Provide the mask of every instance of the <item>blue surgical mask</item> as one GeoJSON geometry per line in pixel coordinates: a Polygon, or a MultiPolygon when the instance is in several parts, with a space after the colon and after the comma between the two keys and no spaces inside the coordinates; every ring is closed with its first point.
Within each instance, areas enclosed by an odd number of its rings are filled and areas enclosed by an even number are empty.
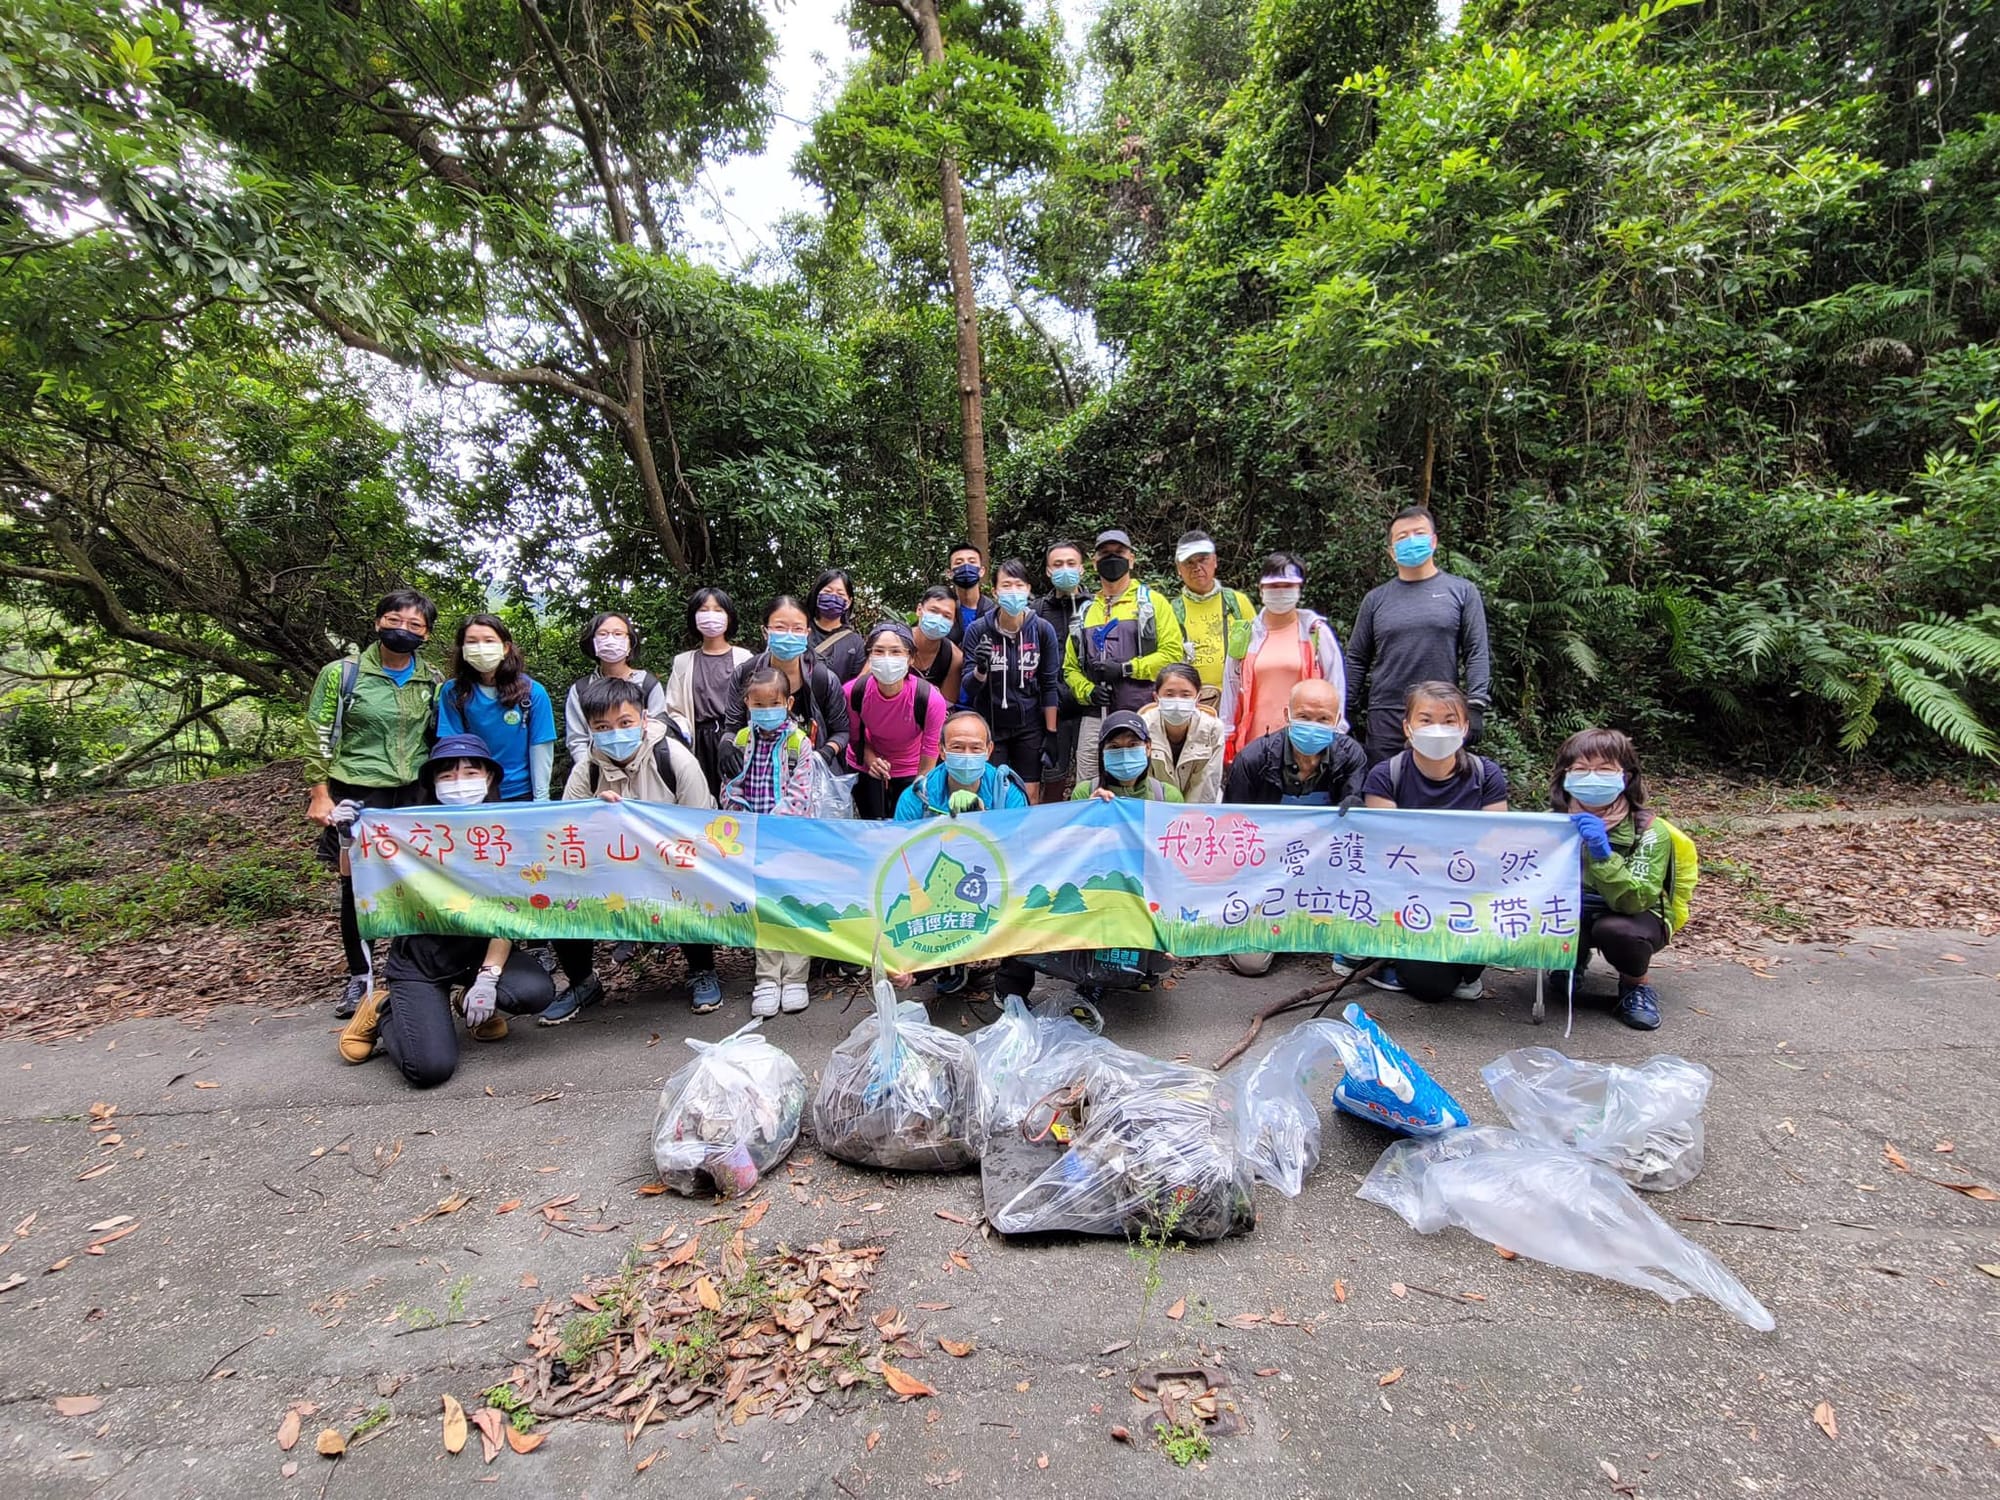
{"type": "Polygon", "coordinates": [[[783,728],[789,717],[789,710],[781,705],[768,707],[753,707],[748,710],[748,719],[751,726],[758,731],[774,732],[783,728]]]}
{"type": "Polygon", "coordinates": [[[965,786],[971,786],[979,782],[988,764],[988,757],[979,753],[955,753],[947,752],[942,757],[949,779],[965,786]]]}
{"type": "Polygon", "coordinates": [[[778,660],[789,661],[803,656],[809,645],[809,635],[805,632],[781,631],[767,631],[768,655],[778,660]]]}
{"type": "Polygon", "coordinates": [[[948,618],[930,613],[924,613],[919,616],[918,623],[919,628],[924,635],[932,639],[943,639],[951,633],[952,621],[948,618]]]}
{"type": "Polygon", "coordinates": [[[998,592],[998,602],[1001,609],[1010,616],[1020,616],[1027,610],[1030,600],[1029,590],[1009,588],[998,592]]]}
{"type": "Polygon", "coordinates": [[[593,731],[591,737],[592,745],[613,761],[622,762],[635,754],[644,742],[645,732],[643,725],[627,728],[593,731]]]}
{"type": "Polygon", "coordinates": [[[1053,587],[1062,590],[1072,590],[1077,588],[1083,579],[1081,569],[1076,567],[1063,567],[1052,570],[1049,576],[1053,587]]]}
{"type": "Polygon", "coordinates": [[[1336,736],[1336,731],[1333,726],[1315,722],[1291,720],[1287,727],[1288,738],[1294,749],[1302,754],[1315,755],[1324,753],[1332,744],[1336,736]]]}
{"type": "Polygon", "coordinates": [[[1392,552],[1397,565],[1407,567],[1421,567],[1432,558],[1436,545],[1435,538],[1427,533],[1418,533],[1398,539],[1393,545],[1392,552]]]}
{"type": "Polygon", "coordinates": [[[977,563],[965,563],[952,568],[950,575],[952,582],[960,588],[970,588],[979,584],[983,576],[983,567],[977,563]]]}
{"type": "Polygon", "coordinates": [[[1620,771],[1572,771],[1564,775],[1564,789],[1573,800],[1586,807],[1601,807],[1610,805],[1624,792],[1627,777],[1620,771]]]}
{"type": "Polygon", "coordinates": [[[1103,768],[1107,777],[1122,784],[1136,781],[1146,772],[1149,758],[1148,749],[1143,746],[1106,748],[1102,756],[1103,768]]]}

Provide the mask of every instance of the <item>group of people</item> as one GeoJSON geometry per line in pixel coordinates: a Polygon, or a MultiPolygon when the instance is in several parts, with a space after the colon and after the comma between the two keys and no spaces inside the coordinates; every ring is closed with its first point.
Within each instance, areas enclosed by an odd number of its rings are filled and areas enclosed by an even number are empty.
{"type": "MultiPolygon", "coordinates": [[[[945,557],[947,583],[926,589],[913,611],[857,625],[858,589],[847,570],[827,569],[804,599],[785,593],[766,601],[748,639],[735,602],[722,588],[699,587],[687,602],[686,641],[662,677],[637,664],[643,643],[633,618],[616,610],[595,615],[581,637],[594,668],[564,692],[560,736],[549,691],[532,677],[503,619],[481,612],[459,624],[447,669],[425,659],[437,611],[422,593],[400,589],[380,600],[371,644],[320,672],[306,710],[315,735],[309,808],[326,858],[340,868],[340,923],[349,977],[337,1008],[350,1061],[385,1050],[414,1084],[439,1083],[457,1065],[459,1025],[480,1040],[503,1037],[510,1013],[560,1025],[604,995],[596,943],[527,944],[430,934],[395,939],[379,980],[359,933],[344,841],[362,808],[548,799],[560,740],[570,766],[560,795],[811,816],[830,778],[851,777],[855,816],[906,821],[1068,799],[1134,797],[1171,802],[1502,811],[1510,805],[1506,771],[1476,750],[1489,700],[1491,665],[1483,603],[1476,586],[1439,568],[1431,513],[1408,507],[1391,518],[1386,539],[1395,574],[1366,594],[1344,646],[1332,622],[1302,605],[1306,565],[1286,551],[1262,559],[1255,601],[1219,579],[1214,539],[1191,530],[1175,546],[1176,590],[1137,578],[1138,550],[1125,530],[1102,530],[1090,550],[1064,539],[1044,549],[1039,597],[1030,566],[959,543],[945,557]]],[[[1560,999],[1599,951],[1618,974],[1617,1018],[1637,1028],[1660,1024],[1650,960],[1668,942],[1668,844],[1646,803],[1637,750],[1622,731],[1591,728],[1569,738],[1555,760],[1546,803],[1575,822],[1585,851],[1578,967],[1553,976],[1560,999]]],[[[1333,954],[1334,969],[1430,1000],[1481,995],[1479,968],[1333,954]]],[[[805,1010],[811,998],[804,956],[759,952],[749,1009],[759,1017],[805,1010]]],[[[708,1012],[724,1003],[711,947],[683,943],[693,1009],[708,1012]]],[[[995,994],[1028,992],[1037,966],[1010,959],[994,975],[995,994]]],[[[1238,973],[1266,973],[1272,954],[1234,954],[1238,973]]],[[[637,944],[612,946],[605,968],[632,961],[637,944]]],[[[940,991],[964,984],[963,971],[944,971],[940,991]]]]}

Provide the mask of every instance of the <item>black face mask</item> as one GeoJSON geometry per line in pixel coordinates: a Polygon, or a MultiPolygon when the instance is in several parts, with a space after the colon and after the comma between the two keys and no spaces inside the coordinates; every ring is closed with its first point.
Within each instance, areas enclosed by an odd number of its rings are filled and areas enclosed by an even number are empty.
{"type": "Polygon", "coordinates": [[[410,655],[420,650],[427,640],[425,636],[400,627],[385,627],[377,630],[376,635],[381,649],[392,654],[410,655]]]}
{"type": "Polygon", "coordinates": [[[1107,582],[1115,582],[1129,575],[1132,565],[1130,559],[1118,554],[1109,554],[1097,559],[1095,565],[1098,576],[1107,582]]]}

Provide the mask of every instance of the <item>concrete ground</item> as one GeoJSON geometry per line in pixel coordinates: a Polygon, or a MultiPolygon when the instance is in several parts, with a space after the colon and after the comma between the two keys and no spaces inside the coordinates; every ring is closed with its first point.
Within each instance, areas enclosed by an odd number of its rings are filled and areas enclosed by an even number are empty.
{"type": "MultiPolygon", "coordinates": [[[[262,1496],[516,1494],[1151,1496],[1163,1492],[1311,1496],[1889,1496],[2000,1494],[2000,1277],[2000,1207],[1924,1179],[2000,1185],[1999,945],[1941,934],[1878,933],[1839,950],[1794,950],[1764,978],[1736,964],[1662,969],[1667,1028],[1650,1038],[1585,1009],[1568,1050],[1622,1062],[1672,1050],[1713,1068],[1706,1171],[1652,1206],[1727,1263],[1776,1316],[1777,1332],[1759,1336],[1704,1301],[1669,1305],[1613,1283],[1500,1256],[1457,1230],[1426,1238],[1352,1193],[1387,1138],[1345,1117],[1329,1121],[1325,1161],[1296,1201],[1261,1188],[1254,1235],[1171,1254],[1142,1327],[1138,1270],[1119,1241],[1003,1242],[939,1215],[979,1218],[978,1176],[888,1176],[840,1167],[802,1141],[811,1201],[779,1191],[754,1235],[768,1245],[838,1236],[887,1246],[866,1310],[900,1307],[929,1354],[909,1367],[938,1393],[909,1403],[868,1387],[826,1397],[796,1425],[717,1426],[711,1415],[648,1430],[631,1449],[614,1423],[556,1423],[538,1453],[446,1457],[439,1442],[439,1393],[474,1402],[516,1362],[536,1304],[613,1269],[627,1245],[714,1212],[709,1203],[641,1196],[656,1089],[691,1035],[714,1038],[740,1023],[742,1003],[698,1021],[663,996],[475,1050],[449,1087],[414,1094],[387,1065],[341,1066],[326,1010],[217,1012],[201,1027],[141,1020],[58,1046],[0,1045],[0,1241],[0,1355],[0,1463],[7,1496],[262,1496]],[[1131,1372],[1164,1359],[1227,1369],[1249,1415],[1249,1433],[1219,1440],[1204,1472],[1181,1473],[1157,1447],[1115,1443],[1111,1426],[1142,1432],[1131,1372]],[[392,1420],[335,1465],[310,1451],[319,1425],[352,1426],[384,1399],[392,1420]],[[574,1193],[573,1218],[616,1222],[611,1234],[546,1234],[533,1204],[574,1193]],[[318,1405],[291,1454],[275,1438],[293,1402],[318,1405]],[[1277,1311],[1286,1321],[1223,1327],[1233,1315],[1277,1311]],[[937,1336],[977,1343],[962,1360],[938,1352],[937,1336]],[[94,1397],[96,1410],[64,1416],[60,1397],[94,1397]],[[411,1223],[461,1193],[462,1209],[411,1223]]],[[[1377,1017],[1483,1120],[1499,1119],[1477,1070],[1509,1046],[1561,1042],[1561,1023],[1531,1028],[1527,976],[1498,975],[1485,1002],[1437,1007],[1369,992],[1377,1017]]],[[[1154,1053],[1213,1060],[1258,1007],[1306,982],[1297,958],[1258,982],[1199,967],[1169,993],[1111,1005],[1111,1034],[1154,1053]]],[[[771,1030],[811,1070],[859,1016],[826,1003],[771,1030]]]]}

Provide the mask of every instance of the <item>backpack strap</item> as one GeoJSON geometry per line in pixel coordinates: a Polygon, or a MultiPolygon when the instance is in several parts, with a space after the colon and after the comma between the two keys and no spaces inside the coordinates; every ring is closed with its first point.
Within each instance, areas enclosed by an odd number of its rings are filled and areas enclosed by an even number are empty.
{"type": "Polygon", "coordinates": [[[849,748],[856,767],[865,767],[866,728],[861,711],[861,704],[865,697],[867,678],[865,674],[858,677],[848,688],[846,693],[849,711],[849,748]]]}
{"type": "Polygon", "coordinates": [[[1400,804],[1403,776],[1409,760],[1409,751],[1400,751],[1389,760],[1389,772],[1392,800],[1400,804]]]}
{"type": "Polygon", "coordinates": [[[656,769],[677,803],[679,802],[680,787],[672,758],[671,741],[664,735],[653,747],[653,758],[656,769]]]}
{"type": "Polygon", "coordinates": [[[830,653],[829,649],[837,644],[845,637],[855,634],[851,627],[843,625],[837,630],[829,634],[813,647],[813,651],[821,661],[825,661],[830,653]]]}
{"type": "Polygon", "coordinates": [[[358,657],[349,657],[342,660],[337,694],[335,718],[332,728],[329,759],[337,752],[344,728],[344,721],[348,707],[357,689],[360,665],[358,657]]]}

